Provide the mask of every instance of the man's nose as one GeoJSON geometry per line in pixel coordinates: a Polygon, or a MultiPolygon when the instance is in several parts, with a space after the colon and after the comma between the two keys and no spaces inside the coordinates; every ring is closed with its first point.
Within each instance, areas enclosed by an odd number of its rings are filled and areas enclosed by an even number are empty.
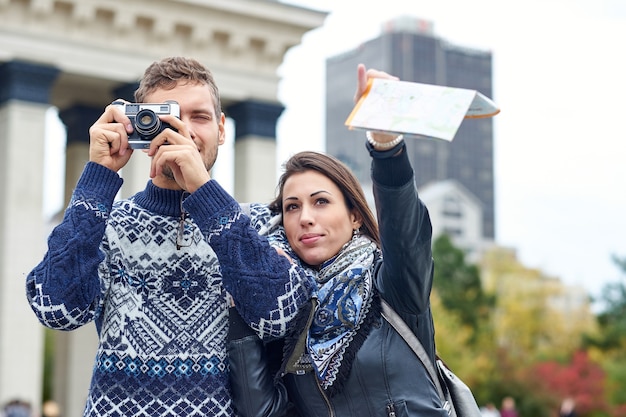
{"type": "Polygon", "coordinates": [[[184,122],[184,123],[186,127],[189,132],[191,139],[193,139],[197,136],[196,135],[193,128],[193,124],[191,123],[191,119],[188,117],[184,117],[180,119],[184,122]]]}

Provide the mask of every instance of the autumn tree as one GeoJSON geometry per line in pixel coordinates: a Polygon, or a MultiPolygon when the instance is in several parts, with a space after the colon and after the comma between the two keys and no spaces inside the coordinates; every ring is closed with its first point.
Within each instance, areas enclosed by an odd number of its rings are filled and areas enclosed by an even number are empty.
{"type": "Polygon", "coordinates": [[[567,362],[547,361],[536,364],[530,370],[528,377],[536,386],[541,388],[549,396],[548,405],[553,409],[557,409],[564,398],[573,398],[576,405],[576,415],[580,417],[596,415],[611,415],[609,406],[606,401],[605,390],[605,372],[599,364],[593,362],[585,351],[577,351],[567,362]]]}
{"type": "Polygon", "coordinates": [[[557,360],[567,362],[573,353],[580,349],[582,334],[592,328],[594,323],[593,316],[589,308],[589,297],[584,290],[564,286],[558,279],[547,276],[539,270],[526,267],[518,261],[514,249],[500,247],[493,247],[483,255],[480,265],[480,273],[485,291],[489,294],[494,294],[496,302],[491,319],[493,330],[495,350],[491,358],[497,369],[487,387],[497,397],[511,395],[515,397],[521,414],[536,417],[553,417],[552,398],[546,390],[535,383],[529,370],[535,365],[543,361],[557,360]]]}
{"type": "Polygon", "coordinates": [[[581,347],[581,335],[593,327],[594,321],[589,308],[589,296],[584,290],[563,285],[558,279],[547,276],[539,270],[527,268],[518,262],[513,250],[496,247],[485,253],[479,266],[468,263],[462,250],[454,246],[449,237],[444,235],[437,238],[432,246],[435,263],[435,276],[431,301],[435,323],[437,349],[441,355],[471,388],[480,405],[489,402],[499,404],[504,396],[515,396],[521,414],[536,417],[553,417],[555,403],[560,400],[544,386],[537,383],[534,367],[543,362],[560,363],[570,367],[569,360],[581,347]]]}

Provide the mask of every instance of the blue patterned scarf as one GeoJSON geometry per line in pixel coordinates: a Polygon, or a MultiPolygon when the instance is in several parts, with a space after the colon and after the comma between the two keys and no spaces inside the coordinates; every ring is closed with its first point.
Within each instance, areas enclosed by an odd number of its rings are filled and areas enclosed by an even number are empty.
{"type": "Polygon", "coordinates": [[[318,297],[319,305],[315,312],[308,336],[307,347],[315,370],[322,388],[326,389],[336,380],[340,367],[343,363],[346,350],[354,338],[370,308],[373,294],[373,265],[377,248],[374,242],[362,236],[353,239],[346,244],[337,256],[324,263],[317,274],[317,281],[319,285],[318,297]]]}
{"type": "MultiPolygon", "coordinates": [[[[256,227],[260,234],[266,236],[271,245],[279,247],[305,268],[309,276],[317,282],[318,290],[316,295],[318,302],[306,340],[307,352],[299,352],[301,369],[313,368],[322,387],[335,392],[340,389],[341,384],[337,382],[339,375],[349,373],[352,359],[363,342],[371,324],[364,323],[369,312],[377,308],[372,301],[374,297],[373,268],[376,259],[381,256],[376,244],[366,237],[358,236],[348,241],[337,255],[324,263],[318,271],[303,265],[289,245],[282,224],[282,215],[270,212],[267,206],[254,204],[249,208],[242,206],[245,212],[254,212],[257,219],[264,219],[256,227]]],[[[300,334],[305,328],[299,327],[294,333],[300,334]]]]}

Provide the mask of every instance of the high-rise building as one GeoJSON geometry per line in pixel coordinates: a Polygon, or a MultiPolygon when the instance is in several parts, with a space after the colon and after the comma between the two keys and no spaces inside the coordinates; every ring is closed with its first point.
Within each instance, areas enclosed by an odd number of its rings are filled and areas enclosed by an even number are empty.
{"type": "MultiPolygon", "coordinates": [[[[371,182],[369,175],[370,161],[365,152],[355,152],[355,147],[364,146],[364,134],[360,131],[347,131],[344,123],[354,104],[352,100],[355,84],[355,71],[358,63],[396,75],[402,80],[477,90],[492,99],[492,54],[488,51],[481,51],[453,45],[434,35],[432,22],[411,18],[399,18],[384,25],[379,37],[365,42],[352,50],[328,59],[326,63],[326,151],[339,158],[351,167],[367,190],[371,182]]],[[[426,139],[407,139],[407,148],[415,170],[418,187],[434,182],[446,180],[456,180],[480,201],[483,215],[482,238],[492,240],[495,235],[493,130],[493,118],[464,120],[452,142],[426,139]]]]}

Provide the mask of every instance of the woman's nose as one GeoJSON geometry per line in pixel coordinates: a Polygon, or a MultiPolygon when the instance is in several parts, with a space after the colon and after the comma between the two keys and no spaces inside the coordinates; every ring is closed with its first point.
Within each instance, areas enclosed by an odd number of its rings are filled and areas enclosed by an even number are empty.
{"type": "Polygon", "coordinates": [[[308,206],[304,205],[303,205],[301,209],[300,217],[300,221],[302,225],[312,225],[314,222],[314,217],[312,211],[308,206]]]}

